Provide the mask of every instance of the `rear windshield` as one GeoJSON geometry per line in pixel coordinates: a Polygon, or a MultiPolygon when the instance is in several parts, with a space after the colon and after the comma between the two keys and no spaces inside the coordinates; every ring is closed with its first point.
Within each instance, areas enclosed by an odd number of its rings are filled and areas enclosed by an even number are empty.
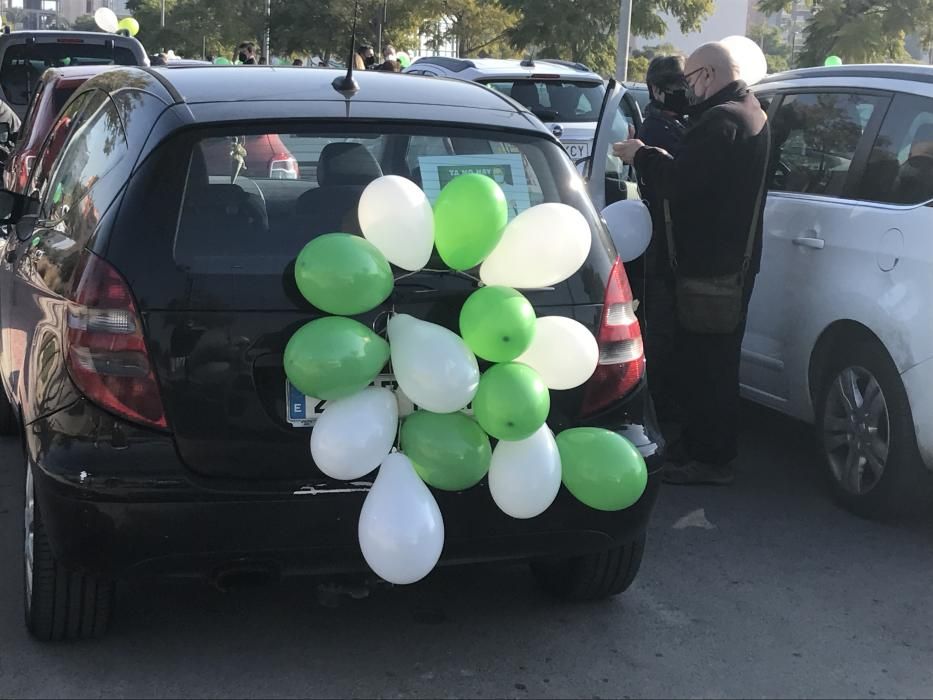
{"type": "Polygon", "coordinates": [[[47,68],[88,65],[137,65],[138,61],[128,48],[116,46],[112,50],[103,45],[76,43],[37,43],[32,45],[18,44],[10,45],[4,53],[0,71],[0,85],[8,101],[15,105],[26,105],[42,74],[47,68]]]}
{"type": "Polygon", "coordinates": [[[202,274],[279,274],[311,238],[331,232],[361,233],[356,211],[366,185],[384,174],[406,177],[421,187],[433,204],[445,184],[461,173],[485,173],[497,181],[507,197],[511,217],[542,202],[564,202],[581,209],[597,225],[582,184],[567,157],[556,144],[539,137],[414,124],[408,127],[389,125],[348,130],[346,126],[329,132],[299,133],[255,131],[251,133],[206,132],[192,144],[185,193],[173,252],[177,265],[202,274]]]}
{"type": "Polygon", "coordinates": [[[586,81],[544,80],[524,79],[520,80],[500,80],[486,81],[486,85],[511,97],[531,111],[543,121],[578,122],[594,122],[598,120],[605,89],[603,84],[586,81]]]}

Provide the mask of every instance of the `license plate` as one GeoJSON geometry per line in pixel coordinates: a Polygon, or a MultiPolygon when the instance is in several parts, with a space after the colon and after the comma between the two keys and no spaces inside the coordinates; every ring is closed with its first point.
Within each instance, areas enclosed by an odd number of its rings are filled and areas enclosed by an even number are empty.
{"type": "Polygon", "coordinates": [[[591,151],[591,144],[588,142],[563,142],[563,146],[573,161],[588,157],[591,151]]]}
{"type": "MultiPolygon", "coordinates": [[[[286,392],[287,420],[293,427],[312,427],[324,411],[328,402],[317,398],[306,396],[286,380],[286,392]]],[[[388,388],[395,393],[399,401],[399,416],[406,416],[413,412],[416,408],[408,398],[400,391],[393,374],[378,375],[372,385],[378,387],[388,388]]]]}

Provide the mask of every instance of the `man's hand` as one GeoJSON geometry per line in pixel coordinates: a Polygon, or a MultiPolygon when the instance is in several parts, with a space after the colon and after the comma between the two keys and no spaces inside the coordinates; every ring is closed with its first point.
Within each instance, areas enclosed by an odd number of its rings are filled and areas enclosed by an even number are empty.
{"type": "Polygon", "coordinates": [[[633,164],[636,153],[646,145],[638,139],[630,139],[613,144],[613,151],[614,155],[620,158],[625,164],[633,164]]]}

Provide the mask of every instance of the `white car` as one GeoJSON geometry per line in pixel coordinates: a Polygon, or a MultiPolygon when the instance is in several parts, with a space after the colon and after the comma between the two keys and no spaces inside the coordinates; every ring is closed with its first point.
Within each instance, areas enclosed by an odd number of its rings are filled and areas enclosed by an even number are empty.
{"type": "Polygon", "coordinates": [[[742,356],[741,379],[745,397],[817,426],[834,490],[845,505],[865,516],[890,510],[924,483],[924,472],[933,469],[933,320],[929,311],[933,292],[933,67],[879,65],[805,69],[772,76],[754,88],[769,113],[776,148],[765,215],[763,258],[750,309],[742,356]]]}
{"type": "MultiPolygon", "coordinates": [[[[421,57],[406,69],[405,73],[455,78],[484,84],[514,99],[538,117],[561,141],[571,158],[577,162],[591,155],[594,135],[606,90],[603,79],[583,64],[560,60],[548,59],[505,60],[501,59],[466,59],[443,57],[421,57]]],[[[637,106],[631,101],[631,124],[634,130],[636,123],[637,106]]]]}

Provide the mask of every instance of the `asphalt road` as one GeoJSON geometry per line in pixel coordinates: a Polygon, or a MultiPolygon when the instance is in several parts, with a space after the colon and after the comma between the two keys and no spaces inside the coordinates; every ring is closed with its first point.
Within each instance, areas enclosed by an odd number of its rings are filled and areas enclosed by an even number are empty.
{"type": "Polygon", "coordinates": [[[336,606],[322,605],[309,581],[298,581],[222,594],[195,583],[144,584],[122,589],[113,632],[102,642],[47,646],[32,641],[23,630],[19,549],[20,494],[12,489],[9,468],[20,463],[12,443],[0,442],[0,697],[444,697],[843,697],[933,696],[933,511],[888,525],[861,521],[827,501],[815,473],[819,466],[806,431],[788,421],[749,410],[739,481],[731,488],[669,488],[661,494],[640,579],[627,594],[611,602],[571,606],[557,604],[536,590],[524,567],[486,567],[441,571],[419,586],[379,591],[365,600],[344,599],[336,606]]]}

